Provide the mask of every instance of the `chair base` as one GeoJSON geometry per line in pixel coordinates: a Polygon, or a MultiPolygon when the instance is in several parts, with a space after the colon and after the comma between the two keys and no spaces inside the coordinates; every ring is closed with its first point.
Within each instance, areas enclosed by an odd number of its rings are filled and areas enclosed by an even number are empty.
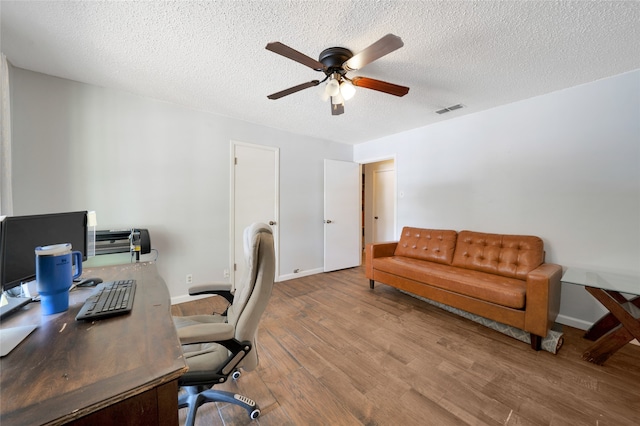
{"type": "Polygon", "coordinates": [[[225,402],[234,404],[243,408],[247,411],[250,418],[254,419],[258,418],[260,414],[260,410],[255,401],[245,396],[230,392],[212,389],[205,389],[195,386],[183,386],[187,393],[178,397],[178,408],[188,408],[187,418],[184,426],[194,426],[197,409],[202,405],[209,402],[225,402]]]}

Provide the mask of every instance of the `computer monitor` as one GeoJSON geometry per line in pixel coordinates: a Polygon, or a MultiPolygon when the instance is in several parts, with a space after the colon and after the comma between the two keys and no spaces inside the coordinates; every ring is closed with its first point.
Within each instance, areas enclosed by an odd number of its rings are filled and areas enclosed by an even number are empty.
{"type": "Polygon", "coordinates": [[[24,216],[7,216],[2,222],[0,229],[0,282],[3,291],[9,290],[35,278],[35,247],[69,242],[72,246],[72,250],[81,252],[83,261],[87,260],[87,211],[70,212],[24,216]]]}

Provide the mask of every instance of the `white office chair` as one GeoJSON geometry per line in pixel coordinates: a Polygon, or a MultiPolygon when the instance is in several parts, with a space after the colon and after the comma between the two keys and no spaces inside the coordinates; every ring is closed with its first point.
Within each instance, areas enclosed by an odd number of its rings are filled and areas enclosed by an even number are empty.
{"type": "Polygon", "coordinates": [[[219,314],[173,317],[175,323],[189,370],[179,380],[179,385],[185,392],[179,396],[178,404],[180,408],[189,408],[185,425],[194,425],[197,408],[205,403],[216,401],[233,403],[246,409],[252,419],[259,417],[260,410],[255,401],[242,395],[212,389],[213,385],[225,382],[230,376],[235,379],[239,377],[239,368],[249,372],[258,365],[255,341],[259,320],[266,307],[272,291],[275,271],[275,257],[272,231],[267,224],[253,224],[244,230],[244,251],[247,271],[230,298],[230,287],[217,285],[196,287],[190,294],[221,294],[232,300],[224,316],[219,314]]]}

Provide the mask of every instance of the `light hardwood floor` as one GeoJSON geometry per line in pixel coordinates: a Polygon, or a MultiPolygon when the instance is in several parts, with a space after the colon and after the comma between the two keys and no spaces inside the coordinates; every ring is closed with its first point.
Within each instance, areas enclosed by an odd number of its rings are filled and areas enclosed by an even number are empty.
{"type": "MultiPolygon", "coordinates": [[[[230,381],[218,387],[243,394],[257,401],[263,412],[259,420],[250,421],[245,410],[230,404],[206,404],[198,410],[197,425],[575,425],[620,426],[640,425],[640,347],[629,344],[601,366],[582,361],[581,353],[589,344],[582,336],[582,331],[564,326],[565,343],[557,355],[533,351],[529,345],[437,308],[379,283],[372,291],[361,267],[276,283],[271,300],[262,319],[258,337],[259,366],[256,370],[244,373],[237,382],[230,381]]],[[[219,297],[173,306],[174,315],[185,315],[223,309],[219,297]]],[[[179,417],[184,422],[184,408],[179,417]]]]}

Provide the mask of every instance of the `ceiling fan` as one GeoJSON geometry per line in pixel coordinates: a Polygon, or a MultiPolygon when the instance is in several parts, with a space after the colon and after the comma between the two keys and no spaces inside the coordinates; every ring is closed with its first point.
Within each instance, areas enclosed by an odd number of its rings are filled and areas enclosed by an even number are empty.
{"type": "Polygon", "coordinates": [[[355,55],[350,50],[343,47],[331,47],[321,51],[318,61],[279,42],[271,42],[266,45],[266,49],[300,63],[325,74],[325,78],[321,80],[312,80],[269,95],[269,99],[275,100],[308,88],[316,86],[328,80],[326,87],[322,94],[325,100],[331,99],[331,109],[332,115],[339,115],[344,113],[344,101],[350,99],[355,92],[354,86],[366,88],[401,97],[408,93],[410,88],[370,78],[357,76],[352,78],[346,77],[348,72],[358,70],[370,63],[398,49],[404,45],[400,37],[388,34],[355,55]]]}

